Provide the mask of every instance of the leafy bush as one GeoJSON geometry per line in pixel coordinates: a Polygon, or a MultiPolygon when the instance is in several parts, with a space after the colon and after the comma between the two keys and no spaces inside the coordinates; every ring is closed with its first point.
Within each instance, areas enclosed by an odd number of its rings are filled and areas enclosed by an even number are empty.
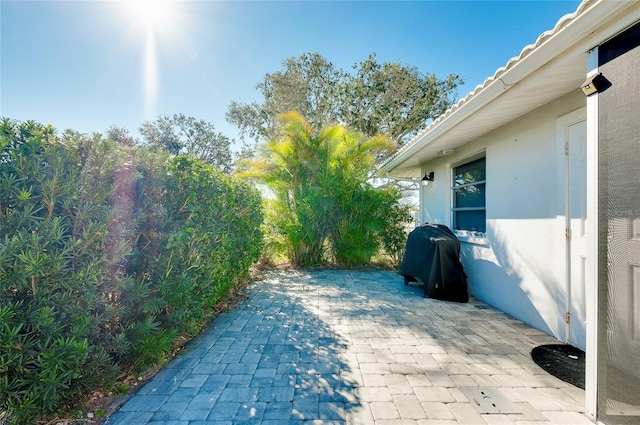
{"type": "Polygon", "coordinates": [[[103,347],[94,344],[100,327],[101,273],[107,265],[107,257],[101,248],[105,242],[110,186],[109,174],[114,169],[110,154],[115,147],[100,139],[82,140],[78,134],[68,133],[58,140],[52,127],[29,122],[18,125],[6,119],[0,123],[0,298],[0,408],[10,408],[17,423],[29,422],[31,418],[52,411],[60,400],[79,391],[82,385],[96,384],[96,380],[113,378],[114,369],[105,356],[103,347]],[[102,149],[102,155],[93,155],[102,149]]]}
{"type": "Polygon", "coordinates": [[[368,263],[374,255],[384,250],[393,257],[398,255],[398,240],[407,240],[402,227],[410,219],[407,209],[400,205],[401,193],[391,188],[375,187],[369,182],[377,157],[392,148],[387,138],[381,136],[370,138],[341,126],[329,127],[315,133],[300,114],[293,112],[282,116],[283,134],[281,139],[269,142],[262,146],[262,156],[256,160],[247,163],[248,168],[242,175],[257,177],[271,189],[276,198],[270,202],[269,224],[278,237],[272,239],[284,245],[290,262],[300,266],[316,266],[332,258],[345,267],[361,267],[368,263]]]}
{"type": "Polygon", "coordinates": [[[215,306],[239,280],[247,278],[250,265],[260,257],[262,212],[257,191],[201,162],[186,157],[170,158],[165,153],[154,153],[120,145],[97,134],[86,136],[69,131],[57,137],[54,128],[29,121],[20,124],[4,118],[0,123],[0,411],[9,411],[14,424],[27,424],[55,410],[63,400],[101,385],[114,385],[116,378],[132,367],[143,368],[164,359],[178,333],[194,334],[215,311],[215,306]]]}
{"type": "Polygon", "coordinates": [[[379,192],[381,199],[374,214],[383,224],[381,230],[375,234],[382,249],[382,253],[388,256],[392,264],[395,268],[399,266],[403,256],[408,235],[407,234],[406,226],[414,221],[411,212],[411,206],[397,201],[403,196],[402,191],[393,187],[389,187],[379,192]]]}
{"type": "Polygon", "coordinates": [[[185,156],[179,156],[170,161],[166,181],[165,207],[168,220],[166,248],[157,259],[161,263],[155,269],[164,271],[163,275],[158,277],[158,287],[167,303],[164,313],[165,322],[179,331],[194,332],[219,301],[224,298],[236,283],[247,278],[250,266],[259,259],[262,247],[260,227],[263,219],[260,195],[256,190],[245,183],[224,174],[204,162],[185,156]]]}

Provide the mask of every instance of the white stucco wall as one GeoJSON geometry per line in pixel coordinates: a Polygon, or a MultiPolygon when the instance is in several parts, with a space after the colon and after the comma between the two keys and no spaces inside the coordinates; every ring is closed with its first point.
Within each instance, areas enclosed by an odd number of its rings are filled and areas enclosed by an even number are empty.
{"type": "Polygon", "coordinates": [[[486,205],[487,233],[486,244],[462,243],[462,262],[468,275],[469,291],[475,297],[561,340],[565,333],[565,288],[564,153],[564,141],[558,139],[556,125],[559,118],[586,105],[585,97],[577,91],[468,144],[449,155],[424,165],[422,172],[435,171],[435,181],[422,189],[421,222],[443,223],[451,227],[451,169],[484,152],[486,156],[486,205]]]}

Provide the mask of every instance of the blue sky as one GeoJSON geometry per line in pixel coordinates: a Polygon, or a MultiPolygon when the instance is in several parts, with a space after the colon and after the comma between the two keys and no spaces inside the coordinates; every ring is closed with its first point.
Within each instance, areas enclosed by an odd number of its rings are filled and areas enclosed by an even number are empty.
{"type": "Polygon", "coordinates": [[[576,11],[579,1],[279,1],[216,1],[178,2],[167,16],[154,22],[152,44],[145,19],[135,18],[126,2],[96,1],[2,1],[0,5],[0,116],[21,120],[31,119],[52,124],[59,130],[70,128],[83,132],[103,132],[112,125],[128,128],[135,137],[142,122],[160,115],[182,113],[213,123],[217,130],[233,138],[237,138],[237,129],[225,121],[224,115],[231,100],[245,103],[261,100],[256,87],[266,74],[280,70],[284,59],[307,52],[318,52],[339,68],[346,69],[375,52],[380,62],[392,61],[415,66],[423,73],[433,73],[442,78],[451,73],[462,75],[466,82],[457,93],[462,97],[549,29],[564,15],[576,11]]]}

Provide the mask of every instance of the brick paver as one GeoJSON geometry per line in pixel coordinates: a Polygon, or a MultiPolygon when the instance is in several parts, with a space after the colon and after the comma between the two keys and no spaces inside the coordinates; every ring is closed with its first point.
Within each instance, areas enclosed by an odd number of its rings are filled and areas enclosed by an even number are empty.
{"type": "Polygon", "coordinates": [[[249,288],[249,299],[230,312],[221,314],[170,363],[124,404],[108,421],[108,425],[301,424],[425,425],[448,424],[592,424],[584,413],[584,392],[549,375],[532,362],[530,352],[534,346],[556,340],[474,299],[467,304],[438,301],[422,297],[422,288],[416,284],[404,286],[402,276],[389,271],[285,271],[271,272],[249,288]],[[520,409],[520,414],[480,414],[460,390],[465,387],[485,387],[497,390],[520,409]]]}

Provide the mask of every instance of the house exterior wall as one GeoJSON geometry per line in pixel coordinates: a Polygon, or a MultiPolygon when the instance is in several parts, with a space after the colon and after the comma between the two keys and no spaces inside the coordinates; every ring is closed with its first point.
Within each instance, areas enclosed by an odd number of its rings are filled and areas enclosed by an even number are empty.
{"type": "Polygon", "coordinates": [[[451,180],[452,168],[481,156],[486,156],[486,238],[472,239],[461,237],[461,259],[468,277],[469,291],[475,297],[561,340],[565,339],[565,286],[566,254],[565,223],[565,169],[564,140],[558,140],[557,122],[561,117],[585,107],[586,102],[583,93],[577,91],[502,127],[464,146],[448,156],[442,157],[423,166],[423,172],[435,171],[435,180],[421,190],[421,222],[451,224],[451,180]]]}

